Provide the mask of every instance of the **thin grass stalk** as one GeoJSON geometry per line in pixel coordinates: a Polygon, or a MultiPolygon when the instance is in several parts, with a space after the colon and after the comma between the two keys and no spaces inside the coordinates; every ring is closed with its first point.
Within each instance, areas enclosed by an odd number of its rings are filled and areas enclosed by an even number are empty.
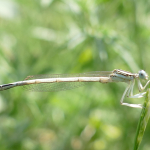
{"type": "Polygon", "coordinates": [[[139,147],[143,138],[144,133],[150,116],[150,89],[148,89],[146,95],[142,111],[141,112],[141,117],[140,117],[137,129],[136,134],[134,145],[134,150],[138,150],[139,147]]]}

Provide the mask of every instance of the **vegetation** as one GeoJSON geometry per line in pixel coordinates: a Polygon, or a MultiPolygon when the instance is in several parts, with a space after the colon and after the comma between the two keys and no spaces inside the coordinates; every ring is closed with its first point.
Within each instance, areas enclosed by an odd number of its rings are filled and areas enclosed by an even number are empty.
{"type": "Polygon", "coordinates": [[[141,114],[141,115],[138,126],[135,140],[134,149],[135,150],[137,150],[138,149],[141,142],[144,134],[145,132],[146,127],[149,120],[150,112],[150,97],[149,93],[150,95],[149,91],[150,93],[149,89],[146,94],[146,96],[145,100],[141,114]]]}
{"type": "MultiPolygon", "coordinates": [[[[18,0],[10,1],[0,1],[0,84],[3,84],[23,80],[26,76],[34,74],[74,73],[80,73],[94,71],[111,71],[114,69],[121,69],[133,72],[137,72],[141,69],[145,69],[150,75],[149,67],[150,61],[149,56],[150,52],[149,47],[150,24],[149,20],[150,14],[149,2],[144,0],[131,1],[109,0],[41,0],[37,1],[25,0],[18,0]]],[[[121,106],[119,102],[126,86],[126,83],[112,83],[108,84],[92,83],[77,89],[59,92],[44,93],[28,92],[20,87],[0,92],[0,149],[3,150],[132,150],[136,134],[136,130],[141,111],[141,109],[131,108],[125,106],[121,106]]],[[[150,144],[150,125],[148,124],[141,144],[139,150],[149,150],[150,144]]],[[[144,98],[138,99],[130,99],[126,98],[125,101],[132,103],[143,103],[144,98]]],[[[136,83],[134,93],[138,93],[136,83]]]]}

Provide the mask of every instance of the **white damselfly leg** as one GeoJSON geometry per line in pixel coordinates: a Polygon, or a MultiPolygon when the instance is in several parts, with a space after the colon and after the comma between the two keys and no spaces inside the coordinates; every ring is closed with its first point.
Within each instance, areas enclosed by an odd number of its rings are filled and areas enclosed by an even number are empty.
{"type": "Polygon", "coordinates": [[[144,87],[142,85],[139,79],[138,80],[138,84],[139,92],[143,91],[148,85],[150,82],[150,80],[148,81],[144,87]]]}
{"type": "MultiPolygon", "coordinates": [[[[146,93],[147,92],[140,93],[133,95],[133,90],[135,82],[135,80],[133,80],[133,83],[131,80],[131,84],[127,94],[127,97],[132,98],[139,98],[143,97],[146,93]]],[[[143,90],[144,90],[144,89],[143,88],[143,90]]],[[[139,91],[140,91],[140,90],[139,89],[139,91]]]]}
{"type": "Polygon", "coordinates": [[[126,94],[128,96],[126,97],[132,98],[136,98],[134,96],[136,95],[133,95],[133,89],[135,81],[133,81],[135,80],[131,81],[131,83],[128,83],[128,85],[124,92],[120,101],[121,105],[127,106],[130,107],[138,108],[142,108],[142,105],[140,104],[136,104],[124,103],[123,101],[126,94]]]}

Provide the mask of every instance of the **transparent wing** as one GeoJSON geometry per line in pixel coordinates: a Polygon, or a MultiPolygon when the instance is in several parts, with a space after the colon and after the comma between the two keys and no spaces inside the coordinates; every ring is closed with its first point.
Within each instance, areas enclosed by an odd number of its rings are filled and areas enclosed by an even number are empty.
{"type": "MultiPolygon", "coordinates": [[[[52,92],[59,91],[68,90],[80,87],[88,83],[89,82],[56,82],[52,83],[44,83],[34,84],[24,85],[23,87],[27,90],[31,91],[46,92],[52,92]]],[[[113,72],[111,71],[97,71],[93,72],[84,73],[76,74],[58,74],[42,75],[38,75],[26,76],[28,77],[24,79],[26,80],[43,79],[48,78],[61,78],[78,77],[109,77],[109,75],[113,72]]]]}

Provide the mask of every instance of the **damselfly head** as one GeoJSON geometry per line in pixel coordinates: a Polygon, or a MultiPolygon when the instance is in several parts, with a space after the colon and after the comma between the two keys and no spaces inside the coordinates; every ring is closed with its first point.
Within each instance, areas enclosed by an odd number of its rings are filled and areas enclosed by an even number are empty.
{"type": "Polygon", "coordinates": [[[143,70],[141,70],[137,73],[139,74],[139,78],[147,80],[148,78],[148,74],[143,70]]]}

